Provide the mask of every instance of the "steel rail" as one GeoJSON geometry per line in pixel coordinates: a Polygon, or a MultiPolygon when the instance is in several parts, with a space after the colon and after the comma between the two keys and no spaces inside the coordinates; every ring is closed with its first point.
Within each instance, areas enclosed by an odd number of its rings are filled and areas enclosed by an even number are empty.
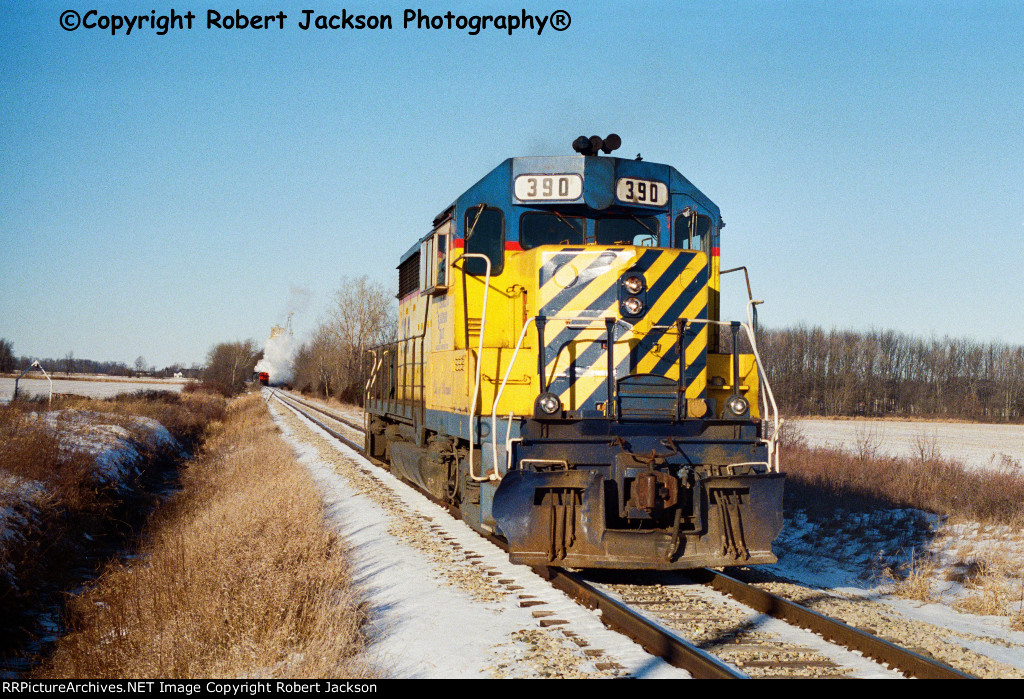
{"type": "Polygon", "coordinates": [[[609,628],[631,638],[651,654],[664,660],[674,666],[687,670],[696,679],[750,679],[747,675],[682,638],[673,632],[590,585],[577,576],[562,569],[546,567],[534,567],[535,571],[558,589],[587,608],[600,610],[602,623],[609,628]]]}
{"type": "Polygon", "coordinates": [[[759,612],[801,627],[820,635],[825,639],[861,653],[909,676],[924,679],[971,679],[975,677],[938,661],[913,652],[807,608],[713,569],[698,569],[687,573],[694,579],[734,598],[759,612]]]}
{"type": "MultiPolygon", "coordinates": [[[[600,610],[602,622],[608,627],[634,640],[648,652],[676,667],[686,670],[699,679],[747,679],[747,676],[667,629],[585,582],[581,578],[561,569],[539,566],[531,569],[561,591],[587,608],[600,610]]],[[[272,389],[272,395],[284,404],[297,411],[329,434],[366,457],[364,448],[340,434],[293,403],[297,402],[349,425],[332,413],[272,389]]],[[[455,517],[461,519],[461,513],[454,506],[440,501],[417,489],[438,505],[444,507],[455,517]]],[[[482,535],[486,539],[507,552],[507,542],[492,535],[482,535]]],[[[386,464],[374,459],[370,461],[386,468],[386,464]]]]}
{"type": "MultiPolygon", "coordinates": [[[[832,642],[860,653],[912,677],[924,679],[969,679],[973,676],[884,640],[715,570],[706,568],[687,571],[689,577],[718,591],[729,595],[757,611],[806,629],[832,642]]],[[[533,570],[559,590],[586,607],[600,610],[602,622],[609,628],[625,635],[641,645],[647,652],[689,672],[697,679],[742,679],[748,676],[589,584],[579,576],[559,568],[534,566],[533,570]]],[[[293,404],[289,406],[366,458],[364,447],[352,441],[293,404]]],[[[286,405],[293,400],[358,430],[362,430],[333,413],[280,392],[271,393],[286,405]]],[[[458,508],[438,500],[416,488],[420,492],[456,517],[462,519],[458,508]]],[[[507,543],[498,537],[481,534],[485,539],[507,551],[507,543]]],[[[375,464],[387,468],[385,462],[369,459],[375,464]]]]}
{"type": "Polygon", "coordinates": [[[289,400],[298,403],[327,416],[355,430],[362,432],[364,431],[364,427],[349,420],[350,419],[340,415],[302,399],[287,393],[286,394],[278,390],[273,393],[279,393],[289,400]]]}
{"type": "MultiPolygon", "coordinates": [[[[293,404],[289,405],[289,400],[295,400],[290,397],[282,397],[278,391],[271,394],[288,407],[301,413],[302,415],[341,442],[361,454],[365,454],[364,445],[355,442],[346,437],[306,412],[297,407],[293,404]]],[[[337,421],[343,422],[341,419],[337,421]]]]}

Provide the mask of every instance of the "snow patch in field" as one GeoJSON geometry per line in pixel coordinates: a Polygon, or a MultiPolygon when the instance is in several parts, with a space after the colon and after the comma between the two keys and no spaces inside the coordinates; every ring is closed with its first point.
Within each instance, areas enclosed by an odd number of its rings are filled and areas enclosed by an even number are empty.
{"type": "MultiPolygon", "coordinates": [[[[46,498],[45,486],[38,481],[26,479],[0,470],[0,553],[23,542],[25,538],[25,532],[38,525],[40,510],[37,504],[46,498]]],[[[0,579],[12,589],[17,589],[13,562],[6,560],[6,556],[0,556],[5,561],[0,570],[0,579]]]]}
{"type": "Polygon", "coordinates": [[[130,427],[109,422],[114,417],[109,414],[91,411],[63,410],[44,413],[41,418],[48,427],[62,436],[61,449],[65,454],[82,453],[92,456],[94,475],[97,483],[106,485],[117,484],[138,473],[142,460],[139,447],[156,450],[163,449],[175,450],[179,448],[176,441],[165,427],[151,418],[131,416],[117,418],[119,423],[127,423],[130,427]]]}
{"type": "Polygon", "coordinates": [[[776,543],[777,564],[759,567],[809,587],[879,601],[905,617],[951,631],[947,640],[1011,666],[1024,669],[1024,633],[1010,629],[1010,616],[971,614],[956,608],[970,597],[979,594],[979,590],[957,581],[956,575],[966,561],[987,559],[1008,570],[1006,611],[1019,612],[1024,594],[1024,580],[1018,574],[1024,567],[1024,536],[1008,527],[982,526],[975,523],[950,523],[934,515],[907,508],[863,513],[839,513],[836,522],[810,522],[803,512],[787,513],[783,531],[776,543]],[[895,595],[897,577],[913,572],[915,565],[928,580],[933,600],[928,603],[895,595]]]}

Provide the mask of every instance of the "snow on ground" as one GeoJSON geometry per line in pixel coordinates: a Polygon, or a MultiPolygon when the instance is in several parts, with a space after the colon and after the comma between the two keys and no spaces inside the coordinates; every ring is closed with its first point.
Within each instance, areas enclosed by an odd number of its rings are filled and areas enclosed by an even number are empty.
{"type": "MultiPolygon", "coordinates": [[[[1024,632],[1011,630],[1009,616],[971,614],[957,609],[965,600],[982,592],[955,581],[965,562],[987,558],[1017,574],[1024,569],[1024,534],[1002,527],[947,523],[935,516],[907,508],[864,514],[848,513],[834,523],[809,522],[801,513],[787,513],[784,529],[775,546],[780,562],[760,569],[810,587],[883,603],[902,616],[949,631],[947,640],[1016,668],[1024,669],[1024,632]],[[905,574],[912,571],[914,565],[928,578],[933,601],[927,603],[895,594],[894,579],[886,575],[886,567],[905,574]]],[[[1011,577],[1006,604],[1013,611],[1020,610],[1024,597],[1024,579],[1011,577]]]]}
{"type": "MultiPolygon", "coordinates": [[[[1024,606],[1024,532],[1004,526],[951,521],[913,509],[896,509],[865,513],[843,513],[831,522],[808,522],[801,512],[787,512],[783,532],[776,546],[780,561],[769,568],[777,574],[809,586],[880,601],[905,617],[949,630],[958,644],[1011,666],[1024,670],[1024,632],[1012,630],[1010,616],[966,613],[979,608],[999,606],[1011,615],[1021,613],[1024,606]],[[893,571],[899,576],[917,576],[930,582],[927,587],[932,599],[927,602],[896,594],[898,583],[890,576],[893,571]],[[975,585],[963,579],[972,568],[983,573],[975,585]]],[[[920,421],[800,419],[791,422],[810,446],[837,448],[849,452],[916,458],[923,456],[953,459],[969,468],[1017,471],[1024,466],[1024,425],[1006,425],[920,421]]]]}
{"type": "MultiPolygon", "coordinates": [[[[45,486],[38,481],[23,478],[0,470],[0,554],[9,547],[17,546],[25,540],[26,533],[38,525],[40,514],[41,504],[46,498],[45,486]]],[[[0,578],[8,587],[13,587],[15,570],[13,562],[6,560],[6,556],[0,556],[4,563],[0,570],[0,578]]]]}
{"type": "MultiPolygon", "coordinates": [[[[481,599],[451,582],[430,556],[393,535],[393,516],[338,475],[309,444],[301,440],[282,418],[285,409],[276,401],[270,403],[274,418],[322,488],[332,522],[348,542],[357,580],[372,610],[374,633],[368,656],[389,676],[404,678],[468,678],[537,676],[530,663],[531,654],[541,647],[545,653],[575,653],[580,671],[599,674],[595,662],[614,662],[622,667],[621,675],[655,678],[684,678],[690,676],[650,655],[626,638],[605,628],[596,613],[581,607],[524,566],[509,563],[508,555],[386,472],[363,461],[354,451],[332,441],[330,447],[349,458],[361,462],[372,478],[394,490],[403,510],[430,520],[440,531],[435,535],[453,538],[466,554],[482,556],[474,562],[492,576],[522,589],[481,599]],[[568,642],[560,629],[567,628],[589,644],[587,648],[604,650],[604,656],[590,661],[568,642]],[[540,608],[569,623],[564,627],[543,630],[533,612],[540,608]],[[518,600],[525,594],[546,602],[542,607],[519,607],[518,600]]],[[[306,421],[315,432],[323,432],[306,421]]]]}
{"type": "Polygon", "coordinates": [[[93,473],[96,484],[120,484],[130,476],[138,475],[142,460],[139,447],[156,450],[163,449],[177,449],[177,442],[166,428],[155,419],[138,416],[115,416],[101,412],[76,410],[45,411],[40,417],[50,429],[64,436],[61,443],[62,452],[88,453],[93,459],[93,473]]]}
{"type": "MultiPolygon", "coordinates": [[[[72,394],[95,398],[108,398],[124,393],[129,393],[142,390],[160,390],[180,393],[186,382],[180,379],[155,379],[143,381],[124,380],[113,377],[104,377],[100,380],[92,379],[86,380],[70,378],[52,379],[52,393],[57,394],[72,394]]],[[[45,397],[50,393],[51,387],[50,382],[40,375],[36,373],[22,377],[18,383],[19,395],[45,397]]],[[[0,403],[10,402],[13,397],[16,378],[0,377],[0,403]]]]}
{"type": "Polygon", "coordinates": [[[923,453],[961,461],[966,466],[976,468],[1000,468],[1015,462],[1020,467],[1024,467],[1024,425],[985,424],[979,423],[948,423],[927,421],[795,419],[786,422],[796,428],[812,447],[833,447],[855,454],[862,448],[875,449],[879,455],[906,457],[918,457],[923,453]]]}
{"type": "MultiPolygon", "coordinates": [[[[834,522],[811,522],[800,512],[787,513],[783,531],[776,545],[779,563],[758,568],[809,587],[880,602],[902,617],[950,630],[949,637],[961,646],[1014,667],[1024,669],[1024,632],[1011,630],[1009,617],[968,614],[954,607],[978,591],[948,579],[967,562],[982,558],[1024,571],[1024,534],[1006,528],[950,523],[909,508],[866,513],[841,513],[834,522]],[[928,559],[935,601],[929,604],[895,595],[893,579],[885,575],[886,568],[906,574],[909,566],[928,559]]],[[[460,652],[453,641],[418,635],[436,619],[433,610],[450,603],[438,590],[461,600],[456,591],[447,588],[415,550],[399,550],[387,534],[363,525],[362,504],[350,495],[335,494],[351,522],[338,521],[341,532],[357,531],[367,586],[378,607],[391,617],[383,623],[396,637],[382,640],[376,649],[385,657],[403,657],[401,676],[446,677],[465,671],[467,676],[486,676],[489,666],[481,648],[507,643],[508,630],[515,627],[515,612],[492,608],[482,615],[495,627],[486,633],[474,622],[469,645],[474,651],[460,652]],[[425,581],[426,593],[394,581],[400,579],[425,581]],[[438,656],[454,658],[447,669],[434,663],[438,656]]],[[[832,445],[842,445],[836,434],[849,434],[849,449],[856,449],[856,421],[800,420],[801,429],[810,442],[820,436],[832,445]],[[804,429],[805,423],[816,423],[821,432],[804,429]],[[841,430],[828,432],[836,424],[841,430]]],[[[750,623],[779,634],[781,639],[815,648],[827,655],[836,651],[791,629],[752,615],[750,623]]],[[[910,434],[911,445],[916,430],[935,428],[938,435],[956,434],[973,424],[911,423],[885,434],[910,434]]],[[[533,578],[523,566],[512,566],[500,549],[487,552],[488,565],[514,571],[517,580],[533,578]]],[[[459,542],[476,549],[489,546],[465,525],[453,521],[444,525],[447,531],[459,530],[459,542]]],[[[326,492],[345,491],[327,472],[321,474],[326,492]]],[[[881,676],[878,669],[866,664],[855,676],[881,676]]],[[[551,589],[534,579],[530,588],[550,597],[551,589]]],[[[359,409],[341,410],[334,402],[329,407],[361,420],[359,409]]],[[[1015,426],[990,426],[1012,438],[1015,426]]],[[[1009,600],[1019,608],[1024,595],[1023,587],[1009,600]]],[[[943,456],[950,450],[956,439],[938,444],[943,456]]],[[[998,449],[1015,446],[992,438],[989,443],[998,449]]],[[[434,507],[414,492],[402,500],[419,498],[429,508],[434,507]]],[[[467,627],[459,626],[455,635],[467,635],[467,627]]],[[[381,478],[397,481],[376,468],[381,478]]],[[[385,526],[375,519],[374,527],[385,526]]]]}

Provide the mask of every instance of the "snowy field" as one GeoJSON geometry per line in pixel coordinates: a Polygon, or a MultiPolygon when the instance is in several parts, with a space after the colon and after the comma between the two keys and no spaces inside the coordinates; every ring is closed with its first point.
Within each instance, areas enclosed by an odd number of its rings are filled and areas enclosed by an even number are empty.
{"type": "MultiPolygon", "coordinates": [[[[123,393],[128,393],[143,390],[160,390],[180,392],[187,381],[180,379],[149,379],[145,381],[108,377],[83,379],[52,378],[52,390],[54,394],[72,394],[96,398],[108,398],[123,393]]],[[[51,388],[50,382],[36,372],[21,378],[18,384],[19,395],[32,396],[47,396],[51,388]]],[[[14,394],[15,378],[0,377],[0,403],[10,402],[14,394]]]]}
{"type": "Polygon", "coordinates": [[[880,456],[919,457],[924,449],[925,456],[934,455],[959,461],[971,468],[987,468],[1002,467],[1013,461],[1024,468],[1024,425],[1009,425],[915,421],[800,419],[789,421],[807,441],[810,446],[838,448],[854,454],[865,448],[872,449],[880,456]]]}

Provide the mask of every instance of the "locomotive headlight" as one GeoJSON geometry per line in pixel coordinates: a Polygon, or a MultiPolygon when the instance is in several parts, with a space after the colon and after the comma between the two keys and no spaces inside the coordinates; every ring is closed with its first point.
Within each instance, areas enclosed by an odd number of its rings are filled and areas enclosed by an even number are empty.
{"type": "Polygon", "coordinates": [[[630,296],[622,302],[623,310],[629,315],[634,316],[638,315],[644,310],[644,304],[640,299],[634,296],[630,296]]]}
{"type": "Polygon", "coordinates": [[[749,401],[741,395],[735,395],[726,400],[726,407],[733,415],[740,416],[746,414],[749,409],[749,401]]]}
{"type": "Polygon", "coordinates": [[[544,414],[552,415],[556,414],[561,408],[561,404],[557,395],[548,392],[540,395],[537,399],[536,404],[544,414]]]}
{"type": "Polygon", "coordinates": [[[623,286],[628,293],[634,295],[639,294],[644,288],[644,281],[642,277],[635,275],[627,276],[623,281],[623,286]]]}

